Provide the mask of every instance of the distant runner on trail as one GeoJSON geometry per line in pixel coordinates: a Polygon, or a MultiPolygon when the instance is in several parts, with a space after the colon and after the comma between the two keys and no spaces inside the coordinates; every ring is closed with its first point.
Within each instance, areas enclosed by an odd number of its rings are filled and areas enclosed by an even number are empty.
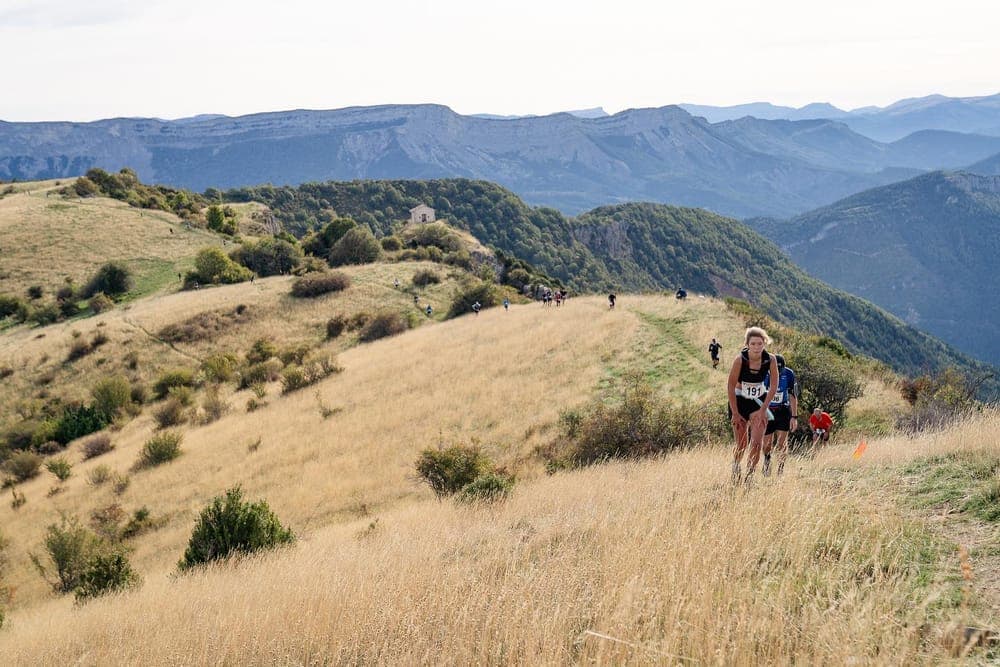
{"type": "Polygon", "coordinates": [[[504,297],[503,306],[506,312],[509,310],[510,302],[509,298],[504,297]]]}
{"type": "Polygon", "coordinates": [[[615,308],[616,296],[613,292],[608,296],[609,306],[610,310],[615,308]]]}
{"type": "Polygon", "coordinates": [[[831,416],[827,412],[822,411],[820,407],[816,407],[809,419],[809,424],[812,431],[812,442],[814,446],[820,441],[823,443],[828,442],[833,423],[831,416]]]}
{"type": "Polygon", "coordinates": [[[431,317],[433,312],[432,306],[428,303],[425,310],[427,317],[431,317]]]}
{"type": "Polygon", "coordinates": [[[481,309],[481,303],[477,301],[472,305],[472,310],[477,317],[481,309]]]}
{"type": "Polygon", "coordinates": [[[677,300],[682,300],[686,299],[687,293],[686,291],[683,287],[678,289],[675,295],[677,300]]]}
{"type": "MultiPolygon", "coordinates": [[[[794,371],[786,366],[784,357],[779,354],[774,355],[778,369],[778,386],[769,407],[775,418],[768,422],[765,432],[763,448],[764,458],[761,473],[765,476],[769,475],[770,470],[772,446],[778,449],[778,461],[777,474],[781,476],[787,457],[787,440],[790,431],[798,428],[797,418],[799,389],[794,371]]],[[[766,387],[771,385],[771,377],[769,373],[764,380],[766,387]]]]}
{"type": "Polygon", "coordinates": [[[717,368],[720,360],[719,353],[722,348],[721,344],[717,342],[714,337],[708,347],[708,351],[710,352],[713,368],[717,368]]]}
{"type": "Polygon", "coordinates": [[[727,388],[729,407],[735,442],[732,475],[734,484],[741,481],[741,461],[748,444],[750,445],[746,474],[743,480],[746,484],[750,483],[760,456],[762,441],[768,418],[768,405],[773,399],[777,389],[777,382],[770,389],[764,385],[764,378],[770,372],[774,378],[778,376],[777,361],[764,349],[769,339],[763,328],[749,327],[745,334],[745,347],[734,360],[728,379],[727,388]]]}

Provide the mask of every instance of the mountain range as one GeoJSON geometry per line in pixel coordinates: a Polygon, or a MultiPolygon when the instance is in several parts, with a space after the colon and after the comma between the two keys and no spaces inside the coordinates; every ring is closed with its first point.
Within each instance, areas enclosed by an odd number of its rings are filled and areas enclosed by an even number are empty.
{"type": "Polygon", "coordinates": [[[987,176],[961,172],[933,172],[902,182],[869,190],[786,221],[748,220],[752,226],[778,244],[798,266],[827,283],[868,300],[966,352],[991,363],[1000,363],[1000,350],[995,343],[1000,335],[1000,304],[993,297],[1000,292],[1000,275],[997,271],[997,258],[1000,254],[1000,176],[987,176]]]}
{"type": "Polygon", "coordinates": [[[1000,94],[989,96],[959,98],[936,95],[901,100],[885,107],[869,106],[847,111],[826,103],[812,103],[799,108],[779,106],[764,102],[727,106],[680,104],[682,108],[713,123],[750,116],[760,119],[779,120],[834,119],[839,120],[856,132],[879,141],[891,142],[918,131],[931,129],[996,136],[1000,136],[1000,94]]]}
{"type": "Polygon", "coordinates": [[[639,200],[700,207],[737,217],[762,216],[787,217],[813,209],[856,192],[903,179],[932,168],[959,168],[1000,153],[1000,137],[971,136],[947,132],[919,132],[889,144],[868,139],[837,120],[766,120],[746,118],[712,124],[676,106],[631,110],[604,117],[582,118],[567,113],[503,120],[462,116],[440,105],[358,107],[331,111],[292,111],[237,117],[203,116],[175,121],[124,118],[90,122],[0,123],[0,180],[74,177],[95,166],[114,171],[129,166],[145,181],[202,190],[269,183],[282,184],[366,178],[478,178],[503,184],[532,204],[554,207],[572,215],[600,205],[639,200]]]}

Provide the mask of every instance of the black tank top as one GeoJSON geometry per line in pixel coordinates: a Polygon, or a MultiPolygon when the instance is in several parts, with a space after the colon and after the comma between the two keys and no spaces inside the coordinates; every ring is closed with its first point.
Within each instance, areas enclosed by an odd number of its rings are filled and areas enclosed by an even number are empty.
{"type": "Polygon", "coordinates": [[[763,351],[761,357],[761,367],[755,371],[750,368],[748,351],[745,347],[741,353],[741,365],[738,379],[739,383],[740,394],[743,398],[752,399],[756,398],[761,400],[767,395],[767,389],[764,384],[764,378],[770,370],[770,356],[767,351],[763,351]]]}

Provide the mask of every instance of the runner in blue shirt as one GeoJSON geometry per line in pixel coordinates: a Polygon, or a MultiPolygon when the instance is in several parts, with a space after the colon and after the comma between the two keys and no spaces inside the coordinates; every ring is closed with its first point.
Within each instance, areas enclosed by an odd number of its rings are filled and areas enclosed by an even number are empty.
{"type": "MultiPolygon", "coordinates": [[[[790,430],[797,430],[797,416],[799,389],[794,371],[786,366],[784,357],[776,353],[775,358],[777,363],[779,379],[777,389],[769,406],[774,416],[774,420],[768,422],[765,432],[763,447],[764,459],[762,470],[764,476],[769,475],[772,448],[776,447],[778,451],[778,462],[777,475],[782,474],[787,456],[788,436],[790,430]]],[[[764,379],[765,386],[770,387],[770,372],[764,379]]]]}

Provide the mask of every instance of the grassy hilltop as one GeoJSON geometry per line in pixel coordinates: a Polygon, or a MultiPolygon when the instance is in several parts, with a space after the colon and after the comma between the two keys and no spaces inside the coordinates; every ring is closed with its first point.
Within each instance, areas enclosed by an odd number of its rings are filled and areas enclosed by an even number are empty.
{"type": "MultiPolygon", "coordinates": [[[[545,453],[597,404],[627,407],[636,382],[650,386],[656,406],[697,408],[691,422],[721,419],[726,371],[712,369],[705,345],[714,336],[724,344],[725,367],[741,343],[749,312],[695,293],[682,303],[670,296],[621,294],[613,312],[602,297],[578,296],[559,308],[516,298],[508,313],[498,306],[447,320],[448,302],[477,282],[463,266],[408,260],[343,267],[349,287],[309,299],[290,296],[298,277],[284,275],[178,293],[168,287],[96,315],[40,327],[13,326],[0,335],[0,366],[9,370],[0,389],[7,424],[41,421],[42,403],[90,401],[100,380],[118,375],[147,392],[104,430],[112,449],[85,459],[92,436],[76,439],[45,461],[64,458],[72,472],[64,482],[48,471],[13,486],[0,507],[0,652],[10,664],[296,664],[403,663],[487,664],[812,663],[939,664],[950,657],[965,626],[995,627],[1000,599],[990,581],[1000,565],[992,510],[1000,452],[994,436],[1000,417],[985,409],[945,429],[902,435],[891,426],[914,415],[891,372],[869,360],[842,358],[813,339],[776,325],[788,353],[831,356],[865,391],[848,403],[836,442],[815,458],[793,455],[785,475],[735,492],[729,484],[729,437],[712,435],[645,460],[609,462],[547,474],[545,453]],[[286,548],[176,574],[197,517],[211,499],[238,485],[249,500],[263,499],[298,539],[286,548]],[[54,578],[44,542],[63,515],[118,542],[143,583],[126,592],[75,605],[71,594],[56,593],[33,565],[33,555],[54,578]],[[415,473],[420,452],[472,443],[516,481],[507,500],[466,504],[436,497],[415,473]],[[135,466],[152,437],[180,432],[180,456],[156,466],[135,466]],[[405,323],[400,334],[362,343],[373,316],[389,312],[405,323]],[[306,387],[289,389],[289,377],[323,358],[336,368],[306,387]],[[240,386],[264,340],[272,349],[258,366],[274,371],[249,386],[240,386]],[[188,371],[193,385],[153,397],[156,383],[188,371]],[[970,546],[973,576],[964,595],[956,543],[970,546]],[[165,407],[177,403],[181,422],[160,428],[165,407]],[[73,346],[100,338],[105,342],[71,360],[73,346]],[[431,271],[441,282],[414,286],[414,277],[431,271]],[[869,449],[859,460],[850,455],[863,436],[869,449]],[[141,513],[144,518],[127,538],[122,528],[141,513]],[[224,355],[232,355],[232,373],[222,380],[224,355]],[[330,337],[331,319],[347,323],[330,337]]],[[[180,267],[199,250],[194,242],[174,259],[180,267]]],[[[164,224],[184,226],[164,212],[164,224]]]]}

